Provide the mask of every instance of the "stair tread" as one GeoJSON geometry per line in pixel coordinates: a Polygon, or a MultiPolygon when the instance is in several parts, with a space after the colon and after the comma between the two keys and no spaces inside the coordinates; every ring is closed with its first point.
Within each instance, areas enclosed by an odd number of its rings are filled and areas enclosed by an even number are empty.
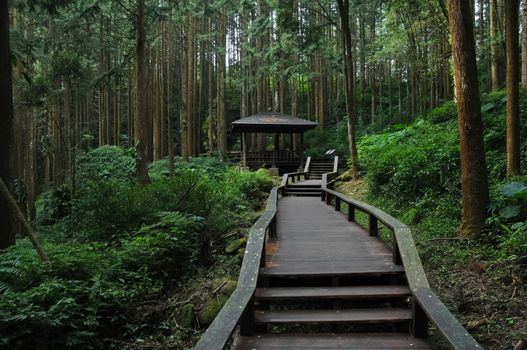
{"type": "Polygon", "coordinates": [[[404,308],[370,308],[366,309],[346,309],[324,310],[281,310],[277,311],[259,310],[255,310],[255,324],[266,324],[270,323],[277,324],[295,324],[302,323],[307,324],[330,323],[373,323],[396,322],[406,322],[412,320],[412,313],[410,309],[404,308]]]}
{"type": "Polygon", "coordinates": [[[344,276],[359,275],[363,276],[374,275],[385,275],[400,274],[404,273],[404,269],[401,265],[388,264],[383,262],[379,262],[374,265],[371,261],[366,261],[362,264],[349,265],[349,261],[337,261],[329,265],[318,262],[311,264],[304,262],[296,263],[292,263],[285,265],[273,265],[264,267],[259,270],[262,277],[309,277],[332,276],[344,276]]]}
{"type": "Polygon", "coordinates": [[[320,196],[320,192],[292,192],[286,191],[285,193],[288,195],[305,196],[312,196],[316,197],[320,196]]]}
{"type": "Polygon", "coordinates": [[[425,349],[434,349],[427,340],[414,338],[407,334],[401,333],[354,333],[336,334],[321,333],[317,334],[257,334],[251,337],[236,336],[234,342],[232,350],[281,350],[324,349],[328,350],[345,349],[354,349],[358,350],[373,349],[381,350],[388,349],[416,349],[420,350],[425,349]]]}
{"type": "Polygon", "coordinates": [[[256,298],[270,300],[297,299],[321,299],[344,298],[373,298],[396,297],[406,296],[411,294],[409,286],[387,285],[380,285],[378,286],[351,286],[329,287],[288,287],[266,288],[257,288],[256,293],[256,298]]]}

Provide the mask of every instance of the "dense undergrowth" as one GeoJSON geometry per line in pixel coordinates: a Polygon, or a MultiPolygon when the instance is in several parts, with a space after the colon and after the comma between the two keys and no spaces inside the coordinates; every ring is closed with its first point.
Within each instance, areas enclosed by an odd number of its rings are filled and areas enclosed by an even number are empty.
{"type": "MultiPolygon", "coordinates": [[[[405,126],[397,125],[378,133],[362,136],[359,143],[360,168],[368,189],[367,200],[412,226],[416,242],[431,283],[452,310],[463,320],[465,324],[486,347],[497,349],[511,348],[518,340],[527,337],[526,313],[527,293],[525,286],[527,279],[527,177],[506,178],[506,100],[504,91],[481,96],[485,128],[484,135],[491,196],[487,226],[481,236],[475,239],[458,239],[457,234],[460,223],[461,204],[460,159],[456,107],[453,102],[448,102],[433,110],[428,115],[405,126]]],[[[522,174],[527,174],[527,133],[522,132],[522,174]]],[[[527,125],[527,96],[522,92],[521,103],[522,128],[527,125]]]]}
{"type": "Polygon", "coordinates": [[[151,184],[146,186],[136,184],[133,151],[105,145],[79,157],[77,165],[77,187],[74,192],[67,188],[60,188],[45,194],[39,200],[37,231],[52,264],[50,268],[40,263],[31,246],[24,239],[0,255],[0,349],[47,349],[134,348],[152,344],[159,348],[185,348],[191,345],[198,334],[196,316],[206,303],[206,295],[228,281],[232,290],[229,274],[236,279],[239,257],[223,255],[226,244],[242,235],[251,224],[272,185],[272,180],[265,171],[243,172],[214,159],[198,159],[188,163],[177,161],[175,177],[169,177],[165,161],[154,162],[150,168],[151,184]]]}

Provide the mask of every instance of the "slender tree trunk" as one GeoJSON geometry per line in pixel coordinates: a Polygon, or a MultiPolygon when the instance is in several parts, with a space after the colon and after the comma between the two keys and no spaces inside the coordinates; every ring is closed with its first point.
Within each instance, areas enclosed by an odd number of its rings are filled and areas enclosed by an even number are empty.
{"type": "Polygon", "coordinates": [[[505,0],[506,32],[506,46],[507,56],[506,73],[507,95],[507,176],[519,175],[520,171],[520,129],[519,106],[519,76],[520,72],[519,65],[519,41],[518,37],[519,27],[518,21],[519,9],[519,0],[505,0]]]}
{"type": "Polygon", "coordinates": [[[498,20],[499,18],[497,0],[490,0],[490,14],[489,12],[490,20],[490,35],[491,57],[491,76],[492,90],[498,90],[501,84],[499,70],[499,62],[500,44],[499,33],[498,20]]]}
{"type": "Polygon", "coordinates": [[[344,46],[345,69],[346,87],[346,100],[348,129],[348,138],[350,153],[352,161],[352,175],[354,180],[359,179],[358,166],[358,157],[355,131],[356,117],[355,112],[354,89],[354,76],[352,50],[352,40],[349,22],[349,0],[337,0],[341,23],[344,46]]]}
{"type": "Polygon", "coordinates": [[[146,68],[145,31],[144,20],[145,0],[137,0],[137,14],[136,71],[136,96],[137,112],[135,124],[137,145],[136,153],[137,179],[140,184],[149,184],[148,165],[148,139],[147,134],[149,129],[147,110],[147,98],[145,88],[148,83],[145,70],[146,68]]]}
{"type": "Polygon", "coordinates": [[[523,0],[522,3],[522,53],[521,58],[522,74],[522,86],[527,88],[527,0],[523,0]]]}
{"type": "Polygon", "coordinates": [[[216,56],[217,68],[217,110],[218,116],[217,120],[218,124],[218,148],[221,159],[225,159],[227,150],[226,139],[226,126],[225,103],[225,64],[226,34],[225,15],[223,11],[219,14],[218,21],[218,36],[220,49],[216,56]]]}
{"type": "Polygon", "coordinates": [[[450,32],[452,36],[452,51],[454,64],[455,84],[457,102],[461,155],[462,215],[460,231],[460,236],[475,236],[479,234],[485,222],[489,200],[488,182],[483,137],[483,126],[480,108],[480,98],[472,20],[469,4],[464,0],[449,0],[448,5],[450,32]]]}
{"type": "MultiPolygon", "coordinates": [[[[9,17],[8,1],[1,1],[0,4],[0,178],[4,179],[7,186],[11,186],[11,173],[13,129],[13,107],[12,84],[12,78],[10,50],[9,17]]],[[[10,213],[8,199],[1,196],[0,201],[0,240],[0,250],[15,244],[15,222],[13,216],[6,213],[10,213]]]]}

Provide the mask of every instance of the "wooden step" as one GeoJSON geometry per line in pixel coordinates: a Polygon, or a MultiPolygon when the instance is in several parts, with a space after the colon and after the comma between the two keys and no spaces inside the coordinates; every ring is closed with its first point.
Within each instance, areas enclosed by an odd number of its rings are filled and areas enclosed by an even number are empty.
{"type": "Polygon", "coordinates": [[[287,191],[284,193],[288,196],[295,196],[314,197],[319,197],[320,195],[320,191],[318,192],[295,192],[287,191]]]}
{"type": "Polygon", "coordinates": [[[435,349],[424,339],[417,339],[412,337],[407,334],[393,333],[356,333],[352,334],[257,334],[252,337],[248,337],[236,336],[231,350],[284,350],[323,349],[330,350],[345,349],[364,350],[368,349],[385,350],[410,349],[420,350],[429,349],[435,349]]]}
{"type": "Polygon", "coordinates": [[[410,309],[402,308],[373,308],[369,309],[348,309],[326,310],[282,310],[278,311],[258,310],[255,311],[255,323],[260,325],[267,324],[362,324],[385,323],[398,323],[409,322],[412,318],[412,313],[410,309]]]}
{"type": "Polygon", "coordinates": [[[257,288],[255,298],[261,300],[307,300],[330,299],[375,299],[398,298],[409,296],[411,292],[408,286],[383,285],[377,286],[362,286],[340,287],[291,287],[263,288],[257,288]]]}
{"type": "Polygon", "coordinates": [[[308,277],[338,276],[342,277],[353,276],[370,276],[393,275],[400,275],[404,274],[404,268],[400,265],[382,263],[367,261],[358,261],[354,263],[347,261],[336,261],[329,265],[319,263],[291,262],[285,265],[272,265],[261,268],[259,275],[265,278],[280,277],[285,278],[308,277]]]}
{"type": "Polygon", "coordinates": [[[303,188],[315,188],[319,189],[321,188],[321,184],[310,184],[296,183],[292,183],[294,184],[289,184],[285,187],[288,188],[298,188],[296,187],[303,188]]]}
{"type": "Polygon", "coordinates": [[[316,187],[298,186],[288,186],[284,189],[286,189],[286,191],[301,191],[305,192],[309,191],[314,192],[320,192],[321,188],[320,186],[316,187]]]}

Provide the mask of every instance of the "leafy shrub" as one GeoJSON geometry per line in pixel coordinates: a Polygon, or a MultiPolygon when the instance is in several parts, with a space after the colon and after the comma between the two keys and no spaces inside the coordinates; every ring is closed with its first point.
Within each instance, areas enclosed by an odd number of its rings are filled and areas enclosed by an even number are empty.
{"type": "Polygon", "coordinates": [[[417,202],[425,195],[434,196],[430,193],[451,193],[459,191],[459,149],[455,125],[451,123],[437,126],[421,120],[400,131],[363,137],[359,143],[360,161],[367,169],[367,178],[373,195],[381,195],[389,199],[397,206],[401,205],[408,206],[417,202]]]}
{"type": "Polygon", "coordinates": [[[122,268],[131,271],[143,270],[152,277],[163,279],[168,277],[175,278],[181,275],[183,271],[196,262],[199,250],[199,231],[203,224],[203,218],[195,216],[186,215],[178,212],[163,212],[158,214],[158,221],[151,225],[143,226],[133,238],[124,241],[121,247],[123,252],[122,268]]]}
{"type": "Polygon", "coordinates": [[[435,124],[441,123],[447,121],[457,118],[457,114],[456,103],[453,101],[448,101],[439,106],[431,111],[427,114],[426,119],[435,124]]]}
{"type": "Polygon", "coordinates": [[[113,179],[123,181],[134,181],[136,170],[134,150],[110,145],[94,149],[80,155],[77,160],[76,169],[77,183],[82,184],[89,181],[103,181],[113,179]]]}

